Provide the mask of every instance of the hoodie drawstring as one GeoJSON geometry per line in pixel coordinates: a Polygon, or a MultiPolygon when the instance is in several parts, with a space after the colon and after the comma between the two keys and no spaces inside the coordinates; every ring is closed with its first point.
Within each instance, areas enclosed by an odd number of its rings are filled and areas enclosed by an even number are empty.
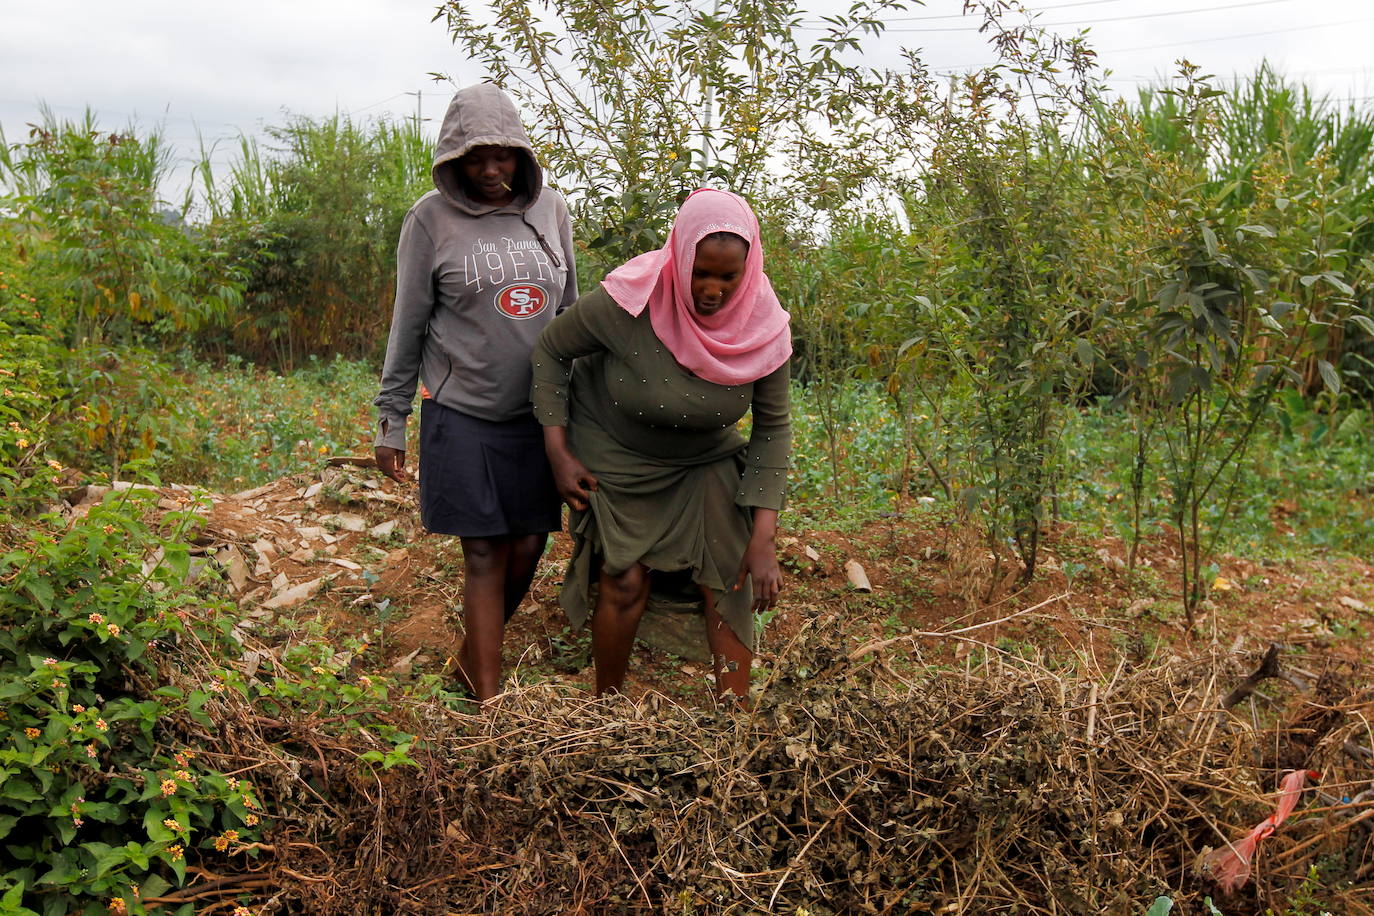
{"type": "Polygon", "coordinates": [[[548,257],[552,260],[553,264],[556,269],[562,269],[561,261],[554,249],[547,241],[543,235],[529,220],[527,216],[527,211],[521,210],[521,216],[522,220],[532,231],[541,247],[548,257]]]}

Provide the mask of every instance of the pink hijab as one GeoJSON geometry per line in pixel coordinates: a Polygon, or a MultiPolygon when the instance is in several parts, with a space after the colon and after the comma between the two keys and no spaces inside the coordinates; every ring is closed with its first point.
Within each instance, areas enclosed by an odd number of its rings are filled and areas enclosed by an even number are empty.
{"type": "Polygon", "coordinates": [[[781,306],[762,267],[763,255],[757,219],[747,202],[735,193],[701,188],[684,200],[664,247],[638,256],[608,274],[601,284],[620,306],[636,317],[648,306],[653,330],[681,366],[703,379],[721,385],[743,384],[764,377],[783,365],[791,355],[789,315],[781,306]],[[691,299],[691,279],[697,245],[706,235],[723,230],[738,235],[750,244],[742,280],[722,310],[711,316],[697,316],[691,299]]]}

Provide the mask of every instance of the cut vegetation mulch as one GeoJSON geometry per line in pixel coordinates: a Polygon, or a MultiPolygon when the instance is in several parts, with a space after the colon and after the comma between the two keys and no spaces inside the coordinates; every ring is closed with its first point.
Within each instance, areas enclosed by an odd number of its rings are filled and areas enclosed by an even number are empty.
{"type": "MultiPolygon", "coordinates": [[[[644,652],[632,696],[594,699],[586,692],[585,656],[532,678],[527,670],[487,710],[418,698],[394,685],[384,719],[415,738],[407,761],[378,762],[391,745],[344,721],[281,708],[266,714],[230,691],[205,706],[217,727],[163,723],[188,744],[209,748],[222,771],[251,773],[271,819],[265,842],[240,849],[169,896],[217,913],[249,900],[264,913],[754,914],[940,913],[1141,914],[1161,895],[1187,914],[1204,913],[1208,896],[1225,916],[1265,912],[1305,898],[1336,914],[1374,913],[1374,698],[1367,665],[1335,631],[1245,610],[1262,585],[1300,608],[1319,600],[1359,617],[1369,596],[1336,598],[1368,579],[1367,567],[1343,571],[1320,600],[1279,564],[1249,571],[1252,588],[1221,595],[1203,634],[1163,641],[1174,622],[1152,618],[1106,558],[1068,594],[1061,576],[980,607],[961,592],[960,536],[886,521],[869,534],[801,533],[790,549],[794,587],[770,633],[753,708],[715,707],[692,665],[644,652]],[[1289,819],[1260,847],[1247,882],[1227,896],[1211,871],[1217,854],[1273,813],[1285,772],[1317,772],[1289,819]],[[861,558],[872,575],[871,593],[855,589],[846,557],[861,558]]],[[[442,613],[456,586],[434,540],[409,529],[405,501],[359,468],[329,468],[315,481],[296,478],[214,501],[199,548],[241,606],[244,678],[272,671],[293,619],[306,614],[361,628],[381,601],[402,609],[384,628],[411,637],[383,654],[337,658],[341,680],[438,672],[457,635],[442,613]]],[[[536,579],[534,608],[517,617],[517,655],[568,640],[555,619],[552,572],[536,579]]],[[[172,658],[176,679],[197,679],[195,659],[172,658]]],[[[166,490],[167,509],[186,504],[185,492],[166,490]]]]}

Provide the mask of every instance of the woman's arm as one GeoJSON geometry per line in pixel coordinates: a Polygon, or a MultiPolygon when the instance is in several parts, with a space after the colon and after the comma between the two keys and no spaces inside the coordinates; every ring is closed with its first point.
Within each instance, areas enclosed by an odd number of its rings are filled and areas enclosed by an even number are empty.
{"type": "Polygon", "coordinates": [[[589,493],[597,489],[597,479],[573,454],[568,445],[566,426],[544,426],[545,447],[558,491],[563,500],[573,509],[584,510],[588,507],[589,493]]]}
{"type": "Polygon", "coordinates": [[[570,450],[567,433],[570,384],[574,359],[608,349],[602,313],[606,297],[599,287],[554,319],[541,333],[531,358],[533,377],[531,396],[536,418],[544,427],[545,448],[560,496],[574,509],[586,509],[590,492],[596,489],[596,479],[570,450]]]}
{"type": "Polygon", "coordinates": [[[788,365],[784,365],[755,383],[752,404],[752,428],[745,454],[745,464],[735,502],[742,506],[780,510],[784,502],[791,443],[789,388],[790,383],[788,365]]]}
{"type": "Polygon", "coordinates": [[[560,197],[562,216],[560,223],[560,243],[567,270],[565,286],[556,311],[560,313],[573,305],[578,298],[578,282],[575,259],[575,249],[570,214],[560,197]]]}
{"type": "Polygon", "coordinates": [[[777,560],[776,545],[778,515],[784,501],[791,442],[788,365],[755,382],[752,406],[752,428],[736,503],[751,508],[753,516],[753,530],[743,558],[736,587],[743,587],[747,576],[753,579],[754,611],[760,611],[772,606],[781,590],[782,574],[777,560]]]}
{"type": "Polygon", "coordinates": [[[782,576],[776,553],[777,510],[755,507],[753,511],[753,531],[744,555],[735,588],[743,588],[747,577],[752,577],[753,591],[753,611],[765,610],[773,605],[781,590],[782,576]]]}
{"type": "Polygon", "coordinates": [[[373,400],[378,412],[378,426],[374,442],[377,465],[383,473],[397,481],[405,480],[406,421],[411,411],[420,369],[425,331],[434,308],[433,274],[436,253],[431,237],[412,211],[404,220],[398,245],[396,295],[379,395],[373,400]]]}

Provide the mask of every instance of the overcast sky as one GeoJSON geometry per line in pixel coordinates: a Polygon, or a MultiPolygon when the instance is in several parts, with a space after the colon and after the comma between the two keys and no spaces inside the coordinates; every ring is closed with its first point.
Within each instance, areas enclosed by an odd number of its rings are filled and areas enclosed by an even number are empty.
{"type": "MultiPolygon", "coordinates": [[[[123,127],[132,117],[145,126],[158,123],[186,160],[195,155],[197,130],[227,153],[239,132],[255,135],[290,114],[414,115],[418,92],[424,117],[440,116],[453,87],[432,82],[430,71],[448,73],[462,86],[483,75],[452,46],[442,22],[432,22],[437,0],[130,0],[0,0],[0,124],[9,143],[21,141],[42,100],[63,117],[76,117],[89,105],[107,128],[123,127]]],[[[1374,3],[1360,0],[1026,0],[1043,24],[1067,35],[1086,27],[1116,88],[1123,92],[1173,71],[1174,60],[1184,56],[1219,76],[1250,72],[1263,58],[1322,92],[1374,105],[1374,3]]],[[[891,33],[865,49],[868,63],[896,65],[899,46],[921,49],[923,59],[936,69],[975,67],[992,59],[972,20],[959,18],[962,0],[933,0],[889,17],[891,33]]],[[[838,0],[816,0],[817,11],[840,7],[838,0]]]]}

